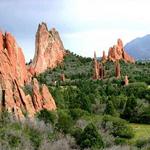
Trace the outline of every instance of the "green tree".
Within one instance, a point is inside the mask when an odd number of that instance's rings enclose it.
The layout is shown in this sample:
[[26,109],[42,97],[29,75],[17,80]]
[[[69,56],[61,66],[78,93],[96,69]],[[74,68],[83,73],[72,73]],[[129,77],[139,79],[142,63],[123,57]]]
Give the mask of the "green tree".
[[106,105],[105,112],[103,113],[108,114],[114,116],[118,115],[117,114],[116,110],[112,102],[112,101],[109,100]]
[[70,132],[73,125],[73,121],[70,115],[66,112],[62,110],[58,112],[58,122],[56,126],[58,130],[64,132],[65,133],[69,133]]
[[132,122],[134,120],[136,120],[138,114],[137,113],[137,106],[138,104],[136,98],[132,95],[133,96],[129,97],[126,103],[126,105],[122,115],[121,114],[122,118],[123,118],[128,120]]
[[42,120],[46,123],[50,123],[54,124],[56,120],[56,116],[57,117],[55,112],[49,111],[46,109],[45,109],[41,110],[41,111],[37,113],[37,118],[40,120]]
[[98,132],[97,128],[91,123],[87,125],[84,130],[81,134],[80,139],[80,147],[83,148],[100,148],[104,147],[104,144],[101,136]]

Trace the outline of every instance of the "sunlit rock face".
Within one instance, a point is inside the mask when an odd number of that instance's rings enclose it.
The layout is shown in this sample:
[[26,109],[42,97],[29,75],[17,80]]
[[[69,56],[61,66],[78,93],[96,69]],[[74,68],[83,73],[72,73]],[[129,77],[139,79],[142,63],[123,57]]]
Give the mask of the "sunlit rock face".
[[119,61],[116,61],[115,64],[115,76],[116,78],[120,78],[121,74],[120,68],[120,64]]
[[43,109],[51,110],[55,110],[56,109],[56,105],[54,100],[48,89],[46,85],[44,83],[41,87],[41,91],[38,83],[38,82],[36,78],[34,78],[33,81],[33,100],[34,106],[37,112],[38,111],[39,111]]
[[63,61],[63,58],[65,54],[65,52],[62,41],[61,40],[58,32],[53,28],[49,31],[48,30],[47,25],[44,23],[40,24],[39,23],[38,29],[36,34],[35,47],[35,53],[33,61],[30,66],[29,70],[30,70],[32,74],[38,74],[43,72],[48,68],[53,68],[57,66],[57,65]]
[[[29,81],[30,77],[31,77],[27,70],[25,63],[25,59],[21,49],[17,44],[15,38],[9,33],[5,33],[4,35],[1,31],[0,34],[0,111],[6,110],[11,113],[14,114],[15,117],[19,119],[23,119],[27,113],[28,117],[33,117],[35,113],[44,108],[51,110],[56,109],[55,101],[54,100],[49,92],[47,87],[44,84],[42,87],[42,91],[34,87],[38,87],[38,83],[34,78],[33,83],[30,83],[33,87],[32,92],[32,96],[30,95],[26,95],[23,89],[25,85],[30,82]],[[36,99],[38,102],[38,107],[36,107],[35,103]],[[35,97],[36,93],[38,93],[40,97]]]
[[25,81],[26,83],[28,79],[28,75],[25,63],[25,59],[21,49],[17,44],[14,37],[9,33],[5,33],[5,35],[0,32],[0,55],[1,59],[0,63],[1,73],[7,77],[7,76],[17,80],[20,85],[24,85]]
[[93,67],[94,67],[93,70],[93,79],[98,80],[99,78],[99,63],[96,56],[96,52],[94,50],[94,54]]
[[135,63],[135,62],[134,58],[127,54],[124,49],[122,40],[120,39],[118,39],[117,44],[118,45],[114,45],[114,46],[109,48],[108,57],[109,60],[112,61],[124,60],[125,62],[134,63]]

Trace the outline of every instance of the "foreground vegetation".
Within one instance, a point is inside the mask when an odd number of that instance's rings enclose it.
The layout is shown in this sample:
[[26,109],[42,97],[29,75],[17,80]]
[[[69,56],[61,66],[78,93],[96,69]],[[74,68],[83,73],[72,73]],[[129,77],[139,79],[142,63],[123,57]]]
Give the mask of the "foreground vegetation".
[[[146,150],[150,149],[150,68],[150,62],[137,62],[134,64],[127,64],[121,61],[121,76],[119,80],[114,77],[114,64],[110,62],[105,63],[105,78],[102,80],[92,80],[93,67],[91,58],[83,58],[70,52],[65,58],[64,62],[56,68],[52,70],[48,70],[38,76],[38,81],[47,85],[55,100],[57,105],[57,110],[52,112],[45,110],[41,110],[41,112],[37,113],[34,121],[27,119],[21,123],[12,118],[11,114],[5,113],[1,113],[0,132],[0,149],[27,149],[46,150],[50,149],[53,150],[94,149],[114,149],[118,150],[123,149],[141,149]],[[129,86],[124,86],[124,75],[128,75],[129,79]],[[31,94],[30,86],[25,87],[26,93]],[[65,75],[65,81],[61,81],[60,77],[63,72]]]

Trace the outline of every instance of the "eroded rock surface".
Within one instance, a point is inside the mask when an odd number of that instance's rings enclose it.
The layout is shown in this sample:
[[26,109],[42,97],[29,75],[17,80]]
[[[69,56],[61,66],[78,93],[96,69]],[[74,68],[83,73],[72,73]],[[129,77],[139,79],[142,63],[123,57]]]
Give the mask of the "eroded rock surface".
[[123,46],[123,43],[121,39],[118,39],[117,44],[112,47],[109,48],[108,57],[109,60],[115,62],[113,61],[124,60],[125,62],[134,63],[135,63],[135,61],[133,57],[128,54],[127,55],[127,51],[126,53]]
[[65,52],[62,41],[61,40],[58,32],[53,27],[49,32],[47,26],[45,23],[43,23],[39,25],[36,35],[35,48],[35,53],[33,61],[30,66],[29,71],[31,71],[32,74],[38,74],[43,72],[47,69],[49,68],[53,68],[57,66],[58,64],[62,62],[65,54]]
[[[30,77],[27,70],[25,63],[25,59],[21,49],[17,44],[14,37],[9,33],[2,34],[4,33],[0,32],[0,111],[7,110],[9,111],[7,112],[13,113],[16,118],[21,119],[23,119],[27,114],[29,117],[33,117],[35,113],[44,108],[48,109],[49,110],[55,110],[56,106],[54,100],[49,92],[47,87],[44,84],[42,87],[42,91],[40,91],[38,83],[36,79],[33,80],[33,84],[31,84],[33,88],[32,96],[28,94],[26,95],[23,89],[26,87],[24,87],[29,81]],[[37,102],[38,104],[35,103]]]

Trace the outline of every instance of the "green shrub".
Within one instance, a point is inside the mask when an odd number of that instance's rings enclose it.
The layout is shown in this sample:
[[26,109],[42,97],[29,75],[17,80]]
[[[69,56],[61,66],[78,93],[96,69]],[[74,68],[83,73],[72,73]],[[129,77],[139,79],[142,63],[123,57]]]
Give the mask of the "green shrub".
[[10,134],[6,135],[8,136],[8,142],[11,147],[17,147],[21,142],[20,136],[19,138],[17,135]]
[[118,119],[116,120],[114,120],[113,123],[113,128],[114,128],[112,132],[113,135],[117,137],[118,136],[122,138],[127,138],[128,139],[133,138],[134,134],[133,133],[133,129],[129,126],[127,124],[124,120]]
[[75,120],[76,120],[83,116],[85,113],[85,111],[79,108],[73,108],[75,109],[70,109],[70,114],[74,121]]
[[62,110],[58,112],[58,121],[56,126],[58,130],[64,132],[65,133],[69,133],[70,132],[73,125],[73,121],[70,115],[66,112]]
[[126,85],[125,91],[126,89],[126,94],[129,96],[134,95],[136,97],[142,98],[146,95],[144,94],[146,89],[147,89],[147,85],[143,82],[136,82],[134,83],[130,83],[127,87]]
[[125,138],[121,138],[117,137],[116,139],[115,137],[115,144],[118,145],[123,145],[127,144],[127,140]]
[[137,100],[133,95],[129,97],[128,98],[128,99],[126,103],[126,105],[122,115],[121,116],[122,118],[131,121],[129,122],[133,122],[138,119],[137,107],[138,105]]
[[112,101],[109,100],[106,105],[106,107],[104,113],[109,115],[116,116],[117,116],[117,113],[113,104]]
[[135,145],[139,148],[141,148],[149,144],[150,144],[150,139],[141,139],[137,140]]
[[[133,129],[131,128],[125,120],[118,118],[113,117],[106,115],[108,116],[105,116],[103,117],[102,126],[105,130],[106,129],[110,130],[110,133],[116,137],[125,138],[130,139],[134,137]],[[109,129],[108,127],[109,125]]]
[[56,121],[57,117],[55,112],[46,110],[47,109],[44,109],[42,110],[36,114],[36,115],[38,119],[43,121],[47,124],[48,123],[52,123],[53,125]]
[[38,149],[41,143],[42,139],[42,135],[36,130],[32,128],[33,129],[29,129],[28,136],[29,134],[29,139],[30,139],[35,149],[35,150]]
[[81,134],[80,139],[80,147],[84,149],[85,148],[100,148],[104,147],[104,144],[100,134],[98,132],[97,128],[91,123],[86,126]]
[[30,84],[28,84],[24,86],[23,89],[26,95],[28,95],[28,94],[32,96],[33,90],[32,89],[32,85]]
[[80,144],[80,138],[82,133],[82,129],[77,127],[75,128],[73,128],[71,132],[71,134],[76,140],[77,144]]

